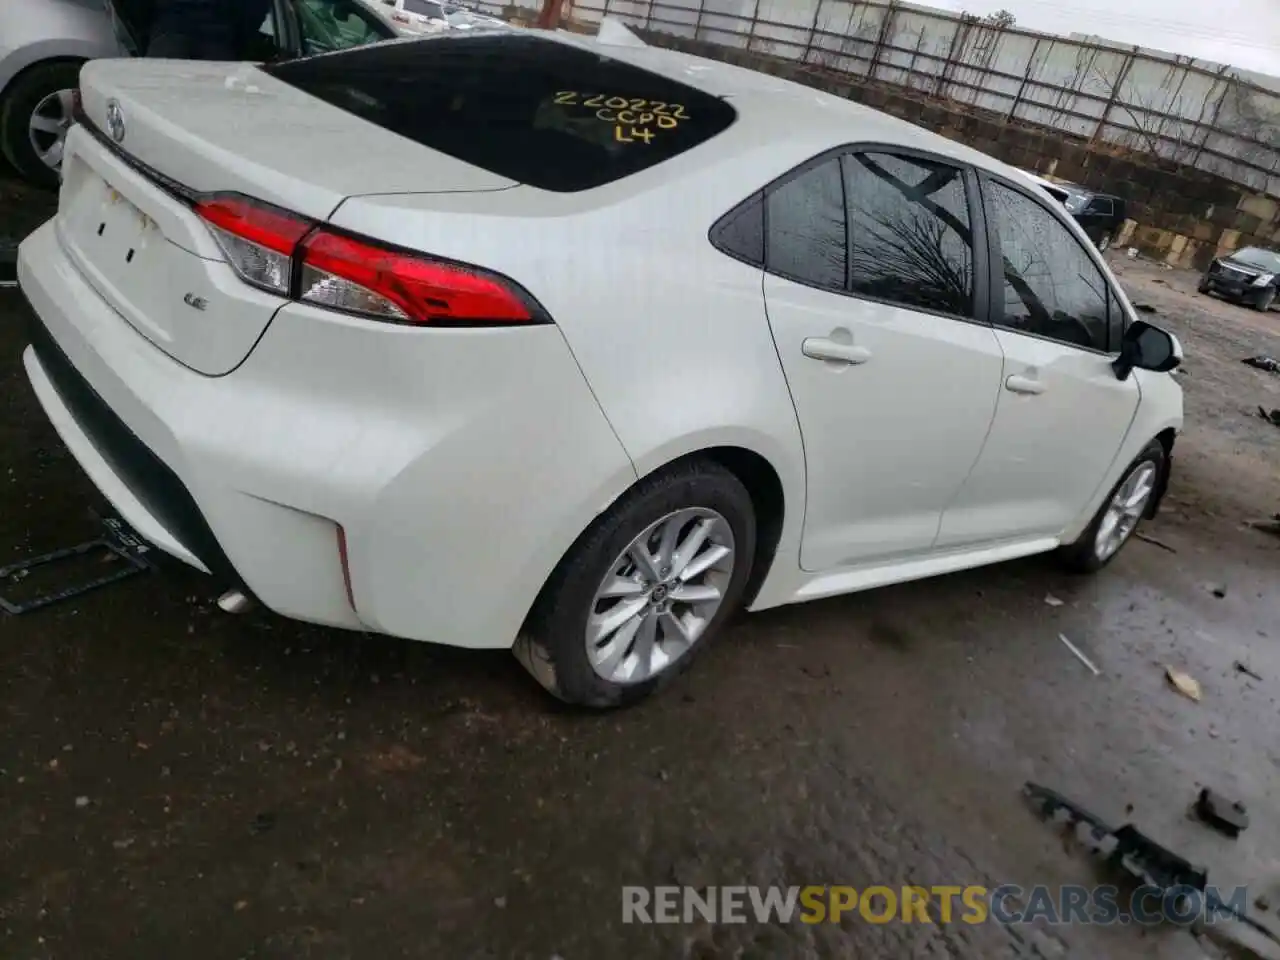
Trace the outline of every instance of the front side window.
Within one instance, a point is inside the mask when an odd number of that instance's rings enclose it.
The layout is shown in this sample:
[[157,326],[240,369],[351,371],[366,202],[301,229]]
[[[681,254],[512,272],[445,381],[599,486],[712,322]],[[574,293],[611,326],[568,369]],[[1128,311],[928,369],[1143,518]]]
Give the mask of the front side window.
[[296,0],[295,6],[304,52],[310,55],[356,47],[386,39],[394,35],[390,28],[380,22],[373,13],[361,7],[359,0]]
[[851,290],[855,293],[909,307],[968,317],[972,315],[974,282],[973,240],[963,172],[959,168],[929,160],[876,153],[858,153],[845,157],[844,170],[852,254]]
[[766,259],[768,271],[799,281],[836,290],[845,289],[847,257],[846,224],[843,188],[839,158],[833,157],[788,180],[769,191],[766,202],[767,217]]
[[1047,209],[1023,194],[996,182],[988,182],[989,218],[998,238],[1003,278],[1003,300],[997,300],[995,322],[1011,329],[1099,351],[1118,350],[1119,343],[1109,345],[1108,304],[1110,294],[1103,274],[1076,238]]

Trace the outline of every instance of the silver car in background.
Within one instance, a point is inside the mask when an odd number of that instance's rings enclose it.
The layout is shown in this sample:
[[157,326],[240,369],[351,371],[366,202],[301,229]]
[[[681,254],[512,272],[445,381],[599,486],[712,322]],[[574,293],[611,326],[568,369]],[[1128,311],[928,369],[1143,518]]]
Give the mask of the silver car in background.
[[[72,119],[73,99],[81,65],[90,59],[136,55],[145,48],[152,10],[152,0],[0,0],[0,154],[23,178],[52,188],[57,185],[64,140]],[[249,61],[278,60],[361,45],[401,35],[381,6],[356,0],[271,0],[271,11],[241,57]]]

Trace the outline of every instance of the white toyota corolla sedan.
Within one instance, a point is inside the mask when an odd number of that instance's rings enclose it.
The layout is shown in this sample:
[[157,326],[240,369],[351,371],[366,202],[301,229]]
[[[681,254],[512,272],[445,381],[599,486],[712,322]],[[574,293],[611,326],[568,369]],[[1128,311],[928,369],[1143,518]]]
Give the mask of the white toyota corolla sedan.
[[907,123],[775,78],[671,52],[533,32],[399,42],[262,67],[157,61],[94,61],[82,73],[82,116],[68,137],[58,215],[21,244],[19,276],[36,318],[24,365],[44,410],[85,471],[134,528],[161,549],[299,620],[465,647],[513,648],[543,685],[567,701],[604,707],[632,701],[680,671],[742,605],[758,610],[1055,550],[1082,571],[1106,565],[1161,499],[1182,414],[1177,340],[1139,319],[1101,258],[1059,204],[1014,169]]

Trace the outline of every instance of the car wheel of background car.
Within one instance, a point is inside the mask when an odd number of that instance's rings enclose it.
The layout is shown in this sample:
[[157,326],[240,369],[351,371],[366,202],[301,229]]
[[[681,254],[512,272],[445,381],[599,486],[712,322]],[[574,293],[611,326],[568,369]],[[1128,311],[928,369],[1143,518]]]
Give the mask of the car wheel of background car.
[[1105,252],[1110,249],[1112,242],[1112,238],[1110,234],[1105,234],[1097,241],[1097,247],[1100,252]]
[[1202,279],[1196,288],[1200,294],[1208,294],[1211,292],[1211,288],[1207,280]]
[[1166,458],[1164,447],[1154,439],[1143,450],[1125,473],[1088,527],[1077,540],[1060,551],[1060,557],[1068,568],[1081,573],[1091,573],[1099,570],[1113,559],[1132,535],[1147,511],[1158,486]]
[[515,647],[517,657],[541,684],[565,702],[595,707],[614,707],[638,701],[684,670],[738,606],[752,565],[756,540],[756,520],[750,495],[737,476],[711,461],[687,460],[643,480],[601,516],[580,536],[545,586]]
[[72,97],[79,80],[80,61],[56,61],[36,65],[23,72],[11,85],[0,108],[0,145],[5,157],[23,177],[42,186],[57,187],[65,135],[72,124]]
[[1276,300],[1277,292],[1276,287],[1270,287],[1261,294],[1255,302],[1256,309],[1263,312],[1269,311]]

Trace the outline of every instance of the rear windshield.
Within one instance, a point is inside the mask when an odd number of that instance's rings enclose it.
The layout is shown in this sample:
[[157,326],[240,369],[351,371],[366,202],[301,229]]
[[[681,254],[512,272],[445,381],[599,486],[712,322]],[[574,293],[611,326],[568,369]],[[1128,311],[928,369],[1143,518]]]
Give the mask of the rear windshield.
[[735,110],[724,100],[648,71],[556,41],[515,34],[493,34],[390,43],[264,67],[273,77],[402,136],[503,177],[549,191],[576,192],[607,184],[670,159],[719,134],[735,120]]

